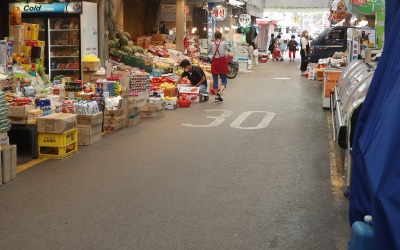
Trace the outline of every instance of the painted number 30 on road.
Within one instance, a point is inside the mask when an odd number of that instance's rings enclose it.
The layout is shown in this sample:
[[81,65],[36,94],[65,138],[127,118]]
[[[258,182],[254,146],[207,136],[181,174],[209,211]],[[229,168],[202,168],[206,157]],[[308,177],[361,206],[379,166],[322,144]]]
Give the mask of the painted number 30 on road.
[[[236,118],[230,125],[230,127],[238,129],[249,129],[247,130],[256,129],[262,129],[267,127],[275,115],[275,113],[264,111],[246,111]],[[233,111],[225,110],[205,110],[205,112],[221,112],[223,113],[219,116],[207,116],[208,119],[215,119],[210,123],[205,125],[183,124],[182,123],[183,126],[199,128],[215,127],[218,126],[225,121],[226,118],[230,117],[233,113]],[[264,114],[264,117],[257,126],[251,127],[244,127],[243,128],[242,123],[251,115],[256,113],[259,113]]]

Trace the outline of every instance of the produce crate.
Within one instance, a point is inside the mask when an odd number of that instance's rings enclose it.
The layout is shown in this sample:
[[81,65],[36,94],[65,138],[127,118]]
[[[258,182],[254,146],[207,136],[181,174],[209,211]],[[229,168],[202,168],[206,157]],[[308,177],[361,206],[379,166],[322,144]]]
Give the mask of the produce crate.
[[158,117],[164,115],[165,112],[163,108],[162,110],[161,110],[154,112],[140,112],[140,116],[143,118],[153,118]]
[[82,65],[83,71],[97,71],[100,67],[100,62],[82,62]]
[[43,133],[39,133],[38,136],[38,146],[41,147],[66,147],[71,144],[76,143],[78,140],[78,133],[77,129],[73,129],[61,134]]
[[64,159],[78,152],[78,143],[76,142],[72,144],[71,144],[66,147],[38,147],[39,157],[39,159]]

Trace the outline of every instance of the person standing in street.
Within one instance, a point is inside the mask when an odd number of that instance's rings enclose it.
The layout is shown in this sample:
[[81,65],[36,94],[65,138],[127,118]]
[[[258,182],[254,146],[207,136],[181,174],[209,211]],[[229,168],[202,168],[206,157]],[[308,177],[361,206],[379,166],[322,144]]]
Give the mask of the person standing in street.
[[[293,35],[292,34],[291,39],[288,43],[288,47],[289,53],[290,62],[294,62],[295,60],[297,48],[298,45],[295,39],[295,36]],[[292,58],[293,56],[293,60]]]
[[274,34],[271,34],[270,42],[269,45],[268,50],[269,50],[271,55],[273,55],[275,44],[276,41],[275,40]]
[[301,49],[300,53],[301,57],[301,65],[300,69],[301,71],[301,75],[304,76],[307,69],[308,63],[309,63],[308,58],[309,49],[308,32],[309,31],[305,30],[302,32],[301,45]]
[[[230,50],[228,44],[225,42],[221,41],[222,33],[217,30],[214,35],[215,38],[214,42],[210,43],[208,47],[209,54],[211,52],[212,56],[211,71],[213,78],[213,88],[216,95],[215,102],[223,102],[222,94],[226,87],[227,83],[227,79],[226,74],[228,74],[228,61],[226,55]],[[220,76],[222,84],[220,91],[218,91],[218,76]]]
[[279,36],[278,34],[277,38],[277,42],[278,48],[280,51],[280,56],[279,61],[284,61],[283,57],[285,50],[285,44],[283,39],[280,34]]

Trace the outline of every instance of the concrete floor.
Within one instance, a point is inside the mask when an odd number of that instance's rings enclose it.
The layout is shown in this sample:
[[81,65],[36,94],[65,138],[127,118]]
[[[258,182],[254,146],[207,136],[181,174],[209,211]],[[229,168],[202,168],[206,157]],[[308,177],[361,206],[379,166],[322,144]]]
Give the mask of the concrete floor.
[[[163,117],[143,119],[140,124],[112,135],[106,135],[100,143],[86,147],[80,147],[77,155],[61,161],[46,161],[19,174],[17,179],[0,187],[0,249],[228,249],[345,249],[346,241],[349,237],[348,213],[348,202],[340,194],[340,185],[332,185],[328,118],[330,114],[321,108],[321,82],[307,80],[299,74],[298,63],[286,62],[269,62],[256,66],[253,73],[240,73],[236,79],[230,81],[222,104],[216,104],[212,100],[206,103],[194,103],[191,108],[168,111]],[[266,128],[256,129],[239,129],[234,121],[245,111],[268,111],[276,114]],[[240,127],[256,127],[264,117],[266,113],[253,113],[242,123]],[[215,119],[206,116],[220,116],[223,112],[214,110],[232,110],[230,117]],[[198,125],[206,125],[216,120],[215,126],[207,127]],[[181,124],[192,124],[196,126],[185,126]],[[277,80],[273,78],[291,78]]]

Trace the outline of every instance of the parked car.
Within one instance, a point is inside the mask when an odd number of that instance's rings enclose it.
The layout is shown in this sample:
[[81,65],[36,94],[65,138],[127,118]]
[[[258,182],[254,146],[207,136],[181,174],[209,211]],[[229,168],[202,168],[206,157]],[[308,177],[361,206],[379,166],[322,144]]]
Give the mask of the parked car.
[[348,27],[342,26],[337,26],[333,27],[330,27],[321,32],[321,34],[315,38],[313,40],[311,43],[309,57],[311,63],[317,63],[319,59],[323,58],[327,58],[333,56],[335,52],[345,52],[347,48],[347,31]]

